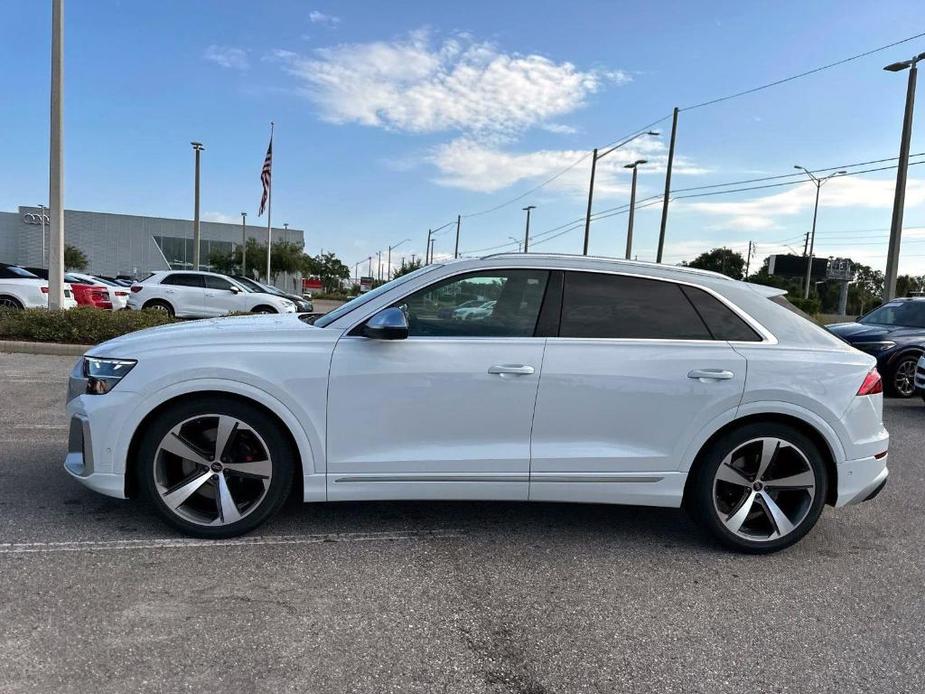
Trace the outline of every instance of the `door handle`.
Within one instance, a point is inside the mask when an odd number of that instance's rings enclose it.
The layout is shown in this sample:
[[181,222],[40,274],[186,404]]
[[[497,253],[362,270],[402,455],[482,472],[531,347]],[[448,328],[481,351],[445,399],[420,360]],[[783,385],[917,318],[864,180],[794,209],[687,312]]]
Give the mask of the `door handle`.
[[490,374],[503,375],[531,375],[535,372],[534,367],[528,365],[512,364],[501,364],[489,367],[488,372]]
[[716,369],[696,369],[691,371],[687,374],[689,378],[703,380],[729,380],[734,378],[734,372],[728,370]]

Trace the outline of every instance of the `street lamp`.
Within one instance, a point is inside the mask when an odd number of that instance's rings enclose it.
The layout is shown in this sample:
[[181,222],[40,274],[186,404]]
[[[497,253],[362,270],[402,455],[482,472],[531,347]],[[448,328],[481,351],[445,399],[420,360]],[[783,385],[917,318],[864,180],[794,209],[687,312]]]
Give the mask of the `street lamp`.
[[596,147],[593,151],[587,210],[585,225],[583,251],[583,255],[588,255],[589,236],[595,177],[597,161],[634,140],[644,135],[655,136],[661,135],[658,131],[648,131],[639,133],[617,144],[601,153],[600,154]]
[[648,162],[644,159],[639,159],[632,163],[624,165],[624,168],[632,169],[632,175],[631,192],[626,242],[625,259],[629,260],[631,257],[634,217],[634,212],[636,195],[637,179],[637,167]]
[[242,264],[241,269],[242,275],[246,276],[246,218],[247,214],[246,210],[241,212],[242,222]]
[[515,237],[511,236],[507,237],[517,244],[518,252],[519,254],[522,250],[522,244],[521,240]]
[[794,165],[795,168],[804,172],[816,186],[816,190],[814,210],[807,260],[807,266],[804,295],[804,299],[808,299],[809,295],[814,241],[819,200],[820,189],[823,184],[832,178],[841,175],[845,175],[847,172],[843,170],[832,173],[822,178],[818,178],[810,171],[804,167],[799,165]]
[[925,57],[925,51],[910,60],[894,63],[884,67],[887,71],[898,72],[909,68],[909,73],[903,122],[890,234],[885,274],[883,302],[892,299],[895,295],[904,208],[904,202],[912,127],[917,71],[917,62]]
[[528,206],[521,209],[526,212],[526,226],[523,247],[523,252],[526,253],[528,252],[529,236],[531,213],[532,210],[536,208],[533,204]]
[[193,257],[193,269],[197,271],[200,269],[200,240],[201,236],[200,225],[200,153],[205,149],[201,142],[191,142],[195,155],[194,205],[193,242],[194,240]]
[[392,265],[391,264],[391,254],[392,250],[400,246],[405,243],[411,240],[407,238],[395,244],[388,247],[387,264],[387,281],[391,280]]
[[283,224],[284,230],[284,242],[288,243],[288,228],[289,224],[288,222]]

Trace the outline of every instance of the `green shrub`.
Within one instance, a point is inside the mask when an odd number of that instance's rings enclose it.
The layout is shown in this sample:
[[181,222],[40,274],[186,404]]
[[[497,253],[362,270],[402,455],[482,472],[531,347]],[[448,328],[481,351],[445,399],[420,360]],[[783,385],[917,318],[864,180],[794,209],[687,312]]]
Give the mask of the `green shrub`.
[[821,310],[821,301],[817,298],[810,298],[806,299],[788,295],[787,299],[791,304],[805,313],[811,316],[818,314]]
[[174,322],[178,320],[161,312],[124,310],[115,312],[86,307],[79,307],[71,310],[59,311],[40,309],[12,310],[0,310],[0,339],[77,344],[96,344],[138,330]]

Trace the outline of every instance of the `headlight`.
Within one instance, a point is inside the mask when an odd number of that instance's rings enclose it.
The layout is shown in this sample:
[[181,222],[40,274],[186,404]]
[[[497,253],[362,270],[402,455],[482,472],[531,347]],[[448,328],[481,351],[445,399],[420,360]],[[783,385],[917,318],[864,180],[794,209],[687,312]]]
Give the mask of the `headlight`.
[[85,357],[83,363],[83,375],[87,379],[86,394],[105,394],[112,390],[121,380],[136,364],[136,360]]
[[876,341],[874,342],[861,342],[855,343],[855,346],[863,351],[872,352],[878,352],[887,350],[895,347],[896,343],[892,341]]

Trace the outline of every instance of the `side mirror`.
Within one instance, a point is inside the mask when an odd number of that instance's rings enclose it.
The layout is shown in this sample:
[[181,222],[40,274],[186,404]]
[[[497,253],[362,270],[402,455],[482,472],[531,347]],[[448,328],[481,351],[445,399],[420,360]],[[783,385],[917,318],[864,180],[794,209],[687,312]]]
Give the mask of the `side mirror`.
[[406,315],[400,308],[390,307],[380,311],[370,318],[363,327],[362,334],[367,338],[383,340],[399,340],[408,338],[409,327]]
[[242,290],[237,286],[236,285],[232,285],[229,290],[230,291],[235,294],[239,294]]

